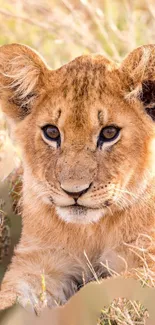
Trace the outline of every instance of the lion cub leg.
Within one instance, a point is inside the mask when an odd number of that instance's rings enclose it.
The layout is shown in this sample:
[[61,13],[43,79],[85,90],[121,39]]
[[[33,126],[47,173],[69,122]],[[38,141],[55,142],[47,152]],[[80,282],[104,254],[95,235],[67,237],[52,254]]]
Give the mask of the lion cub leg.
[[74,274],[76,265],[74,261],[63,253],[63,256],[60,251],[50,250],[46,250],[46,252],[42,250],[41,252],[35,251],[31,253],[20,254],[16,250],[16,254],[13,258],[10,270],[7,271],[1,286],[0,297],[0,310],[10,307],[16,302],[18,302],[25,307],[31,307],[34,311],[39,312],[44,306],[52,307],[58,304],[64,304],[69,297],[74,294],[76,290],[76,286],[70,274]]

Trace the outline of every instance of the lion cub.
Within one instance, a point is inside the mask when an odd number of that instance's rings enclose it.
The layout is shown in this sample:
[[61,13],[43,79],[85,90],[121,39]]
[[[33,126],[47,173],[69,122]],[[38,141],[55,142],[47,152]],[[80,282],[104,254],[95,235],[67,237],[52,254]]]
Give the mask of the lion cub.
[[0,296],[0,310],[10,306],[17,300],[24,306],[29,302],[33,306],[41,308],[45,303],[42,298],[42,275],[46,284],[46,304],[51,307],[58,303],[63,304],[83,283],[83,279],[87,282],[94,278],[88,265],[90,263],[99,278],[108,276],[113,272],[127,276],[136,276],[139,269],[144,267],[144,258],[149,269],[147,273],[148,279],[154,277],[155,241],[155,126],[155,45],[144,46],[133,51],[119,66],[102,56],[89,55],[80,57],[56,70],[51,70],[37,53],[28,47],[20,44],[13,44],[0,47],[0,95],[2,108],[8,119],[13,137],[21,148],[24,168],[22,202],[23,227],[20,242],[16,248],[12,262],[3,280]]

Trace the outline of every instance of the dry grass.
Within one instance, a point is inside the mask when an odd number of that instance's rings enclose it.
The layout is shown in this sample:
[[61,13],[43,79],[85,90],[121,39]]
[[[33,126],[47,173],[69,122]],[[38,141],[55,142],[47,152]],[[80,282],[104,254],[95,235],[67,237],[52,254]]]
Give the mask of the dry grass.
[[98,325],[144,325],[147,318],[148,318],[148,314],[147,311],[143,305],[139,302],[133,301],[133,302],[126,299],[120,299],[113,301],[113,302],[109,308],[103,310],[102,313],[101,320]]
[[83,53],[100,52],[118,61],[127,53],[137,46],[147,43],[154,43],[155,35],[155,4],[153,0],[103,0],[37,0],[8,0],[6,1],[0,0],[0,25],[1,31],[0,44],[15,42],[19,42],[27,44],[35,48],[44,55],[51,66],[55,68],[79,55]]
[[[0,39],[0,44],[16,42],[24,43],[36,49],[46,58],[48,63],[54,68],[58,67],[77,56],[86,53],[99,52],[114,60],[119,61],[131,50],[140,45],[150,43],[154,43],[155,37],[155,2],[150,0],[103,0],[43,0],[5,0],[7,1],[0,0],[0,28],[1,32]],[[109,308],[102,311],[102,320],[99,324],[106,325],[123,325],[145,324],[145,320],[147,316],[145,309],[140,303],[120,299],[113,302]],[[19,152],[12,144],[9,138],[7,128],[2,114],[0,112],[0,180],[5,179],[14,167],[18,166],[19,162]],[[43,290],[42,299],[45,294],[45,290]],[[43,281],[43,288],[46,286]]]
[[[114,300],[108,308],[107,307],[102,309],[100,319],[97,325],[145,325],[146,321],[149,316],[148,312],[141,302],[137,301],[132,301],[124,298],[120,298]],[[155,288],[155,283],[154,276],[153,272],[149,268],[147,261],[148,255],[153,259],[150,255],[147,250],[145,250],[141,247],[133,246],[129,246],[129,250],[140,257],[143,263],[143,268],[139,269],[134,269],[137,276],[138,282],[139,280],[143,288],[149,287],[150,288]],[[117,274],[107,267],[108,271],[110,272],[111,276],[117,276],[120,274]],[[151,238],[149,238],[151,245]],[[134,286],[133,289],[134,292]]]

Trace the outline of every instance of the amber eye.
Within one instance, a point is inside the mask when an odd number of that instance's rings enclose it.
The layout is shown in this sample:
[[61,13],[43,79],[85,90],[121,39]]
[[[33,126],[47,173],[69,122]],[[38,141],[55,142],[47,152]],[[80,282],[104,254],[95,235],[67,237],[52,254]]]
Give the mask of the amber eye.
[[102,129],[99,136],[98,141],[98,146],[100,146],[105,142],[109,142],[114,140],[118,137],[120,130],[121,129],[116,126],[110,125],[112,126],[108,126]]
[[43,127],[42,126],[42,130],[45,137],[49,140],[55,141],[59,141],[60,139],[60,133],[57,127],[52,125],[47,125]]
[[106,128],[102,129],[101,134],[106,140],[111,140],[116,136],[118,132],[118,128],[117,128],[113,126],[108,126],[110,127],[104,127]]

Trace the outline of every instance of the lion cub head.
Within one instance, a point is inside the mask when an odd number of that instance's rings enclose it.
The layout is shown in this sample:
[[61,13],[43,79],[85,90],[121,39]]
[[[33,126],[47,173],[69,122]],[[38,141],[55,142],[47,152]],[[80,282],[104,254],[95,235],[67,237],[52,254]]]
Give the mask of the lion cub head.
[[56,70],[50,70],[38,54],[24,45],[13,44],[0,47],[0,93],[2,108],[6,114],[10,123],[15,137],[22,149],[23,155],[25,183],[28,179],[28,186],[35,191],[39,200],[43,200],[48,205],[55,205],[58,214],[65,222],[80,223],[97,222],[100,218],[129,208],[135,204],[139,204],[151,179],[154,175],[153,166],[153,158],[155,151],[153,144],[155,133],[154,118],[155,120],[155,46],[144,46],[134,51],[118,66],[102,56],[82,56]]

